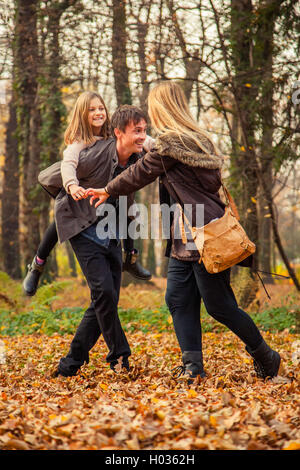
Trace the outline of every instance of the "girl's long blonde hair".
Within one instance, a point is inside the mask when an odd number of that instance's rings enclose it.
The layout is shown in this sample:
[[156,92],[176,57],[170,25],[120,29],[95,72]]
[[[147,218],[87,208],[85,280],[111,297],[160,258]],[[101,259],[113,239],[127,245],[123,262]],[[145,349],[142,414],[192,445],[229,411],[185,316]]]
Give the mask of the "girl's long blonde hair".
[[92,127],[88,121],[89,108],[92,99],[98,98],[104,107],[106,112],[107,117],[100,131],[100,135],[103,139],[107,139],[110,135],[110,120],[106,106],[100,94],[92,91],[85,91],[79,95],[70,116],[70,122],[64,134],[64,141],[66,145],[71,144],[76,141],[84,141],[88,145],[94,144],[95,140]]
[[148,111],[151,122],[155,130],[161,135],[172,133],[176,133],[185,147],[186,145],[186,138],[184,142],[182,137],[187,137],[191,140],[206,153],[212,151],[204,144],[208,141],[212,146],[213,152],[217,155],[221,155],[218,149],[207,132],[200,128],[198,124],[192,116],[188,106],[187,100],[183,91],[180,85],[173,81],[166,81],[158,84],[149,92],[148,99]]

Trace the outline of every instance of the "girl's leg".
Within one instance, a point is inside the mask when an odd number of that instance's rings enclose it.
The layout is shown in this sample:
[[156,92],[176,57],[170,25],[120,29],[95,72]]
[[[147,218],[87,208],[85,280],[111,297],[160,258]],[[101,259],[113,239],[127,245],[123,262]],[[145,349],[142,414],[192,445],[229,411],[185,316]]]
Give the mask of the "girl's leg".
[[44,234],[37,251],[37,257],[45,261],[54,247],[58,241],[58,237],[56,227],[55,221],[53,221],[48,227]]
[[30,296],[34,296],[38,287],[38,285],[43,269],[45,263],[51,251],[54,247],[58,240],[55,222],[54,220],[49,226],[46,231],[39,246],[36,254],[32,262],[28,267],[28,271],[26,276],[23,282],[23,289],[26,295]]

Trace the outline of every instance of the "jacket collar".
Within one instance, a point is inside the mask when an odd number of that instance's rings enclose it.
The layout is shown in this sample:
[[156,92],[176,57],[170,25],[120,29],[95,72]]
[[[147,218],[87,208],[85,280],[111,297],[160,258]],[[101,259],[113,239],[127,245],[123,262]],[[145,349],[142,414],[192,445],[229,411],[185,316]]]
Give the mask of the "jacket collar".
[[182,135],[183,143],[179,138],[177,134],[171,132],[160,136],[155,140],[155,149],[161,156],[168,156],[177,160],[184,164],[194,167],[197,167],[209,169],[220,169],[223,164],[223,156],[217,155],[213,152],[213,147],[209,140],[201,136],[201,140],[203,141],[203,146],[208,150],[205,152],[193,141],[187,137],[183,136]]

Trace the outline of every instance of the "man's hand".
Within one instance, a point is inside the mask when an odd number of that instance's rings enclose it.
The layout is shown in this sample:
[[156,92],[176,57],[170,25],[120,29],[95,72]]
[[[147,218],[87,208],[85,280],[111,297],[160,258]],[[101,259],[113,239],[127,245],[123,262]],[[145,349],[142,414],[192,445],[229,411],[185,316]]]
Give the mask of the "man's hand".
[[85,197],[91,196],[90,200],[90,204],[93,205],[93,202],[97,199],[99,199],[99,201],[95,203],[95,208],[106,201],[109,196],[109,195],[105,190],[104,188],[97,189],[91,188],[90,188],[85,191]]
[[74,200],[78,201],[86,197],[85,194],[86,191],[85,190],[83,187],[79,186],[76,184],[70,184],[68,188],[69,191]]

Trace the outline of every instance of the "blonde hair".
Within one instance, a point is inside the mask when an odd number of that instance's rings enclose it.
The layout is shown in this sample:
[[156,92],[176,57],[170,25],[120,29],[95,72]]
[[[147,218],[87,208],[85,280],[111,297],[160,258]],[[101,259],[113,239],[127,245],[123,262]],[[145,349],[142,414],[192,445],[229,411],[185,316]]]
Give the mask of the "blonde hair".
[[155,130],[161,135],[172,133],[176,133],[185,147],[186,145],[186,138],[183,142],[183,137],[187,137],[191,140],[206,153],[211,151],[207,146],[208,142],[212,145],[212,150],[217,155],[221,154],[207,132],[200,128],[198,124],[192,116],[188,106],[187,100],[183,91],[180,85],[173,81],[166,81],[158,84],[149,92],[148,99],[148,113],[152,124]]
[[93,144],[95,140],[92,127],[88,122],[88,118],[90,103],[94,98],[98,98],[105,109],[106,113],[106,120],[101,128],[100,135],[103,139],[107,139],[110,135],[110,121],[106,106],[100,94],[92,91],[86,91],[81,93],[77,99],[73,109],[70,115],[70,122],[64,134],[64,141],[66,145],[71,144],[76,141],[84,141],[88,145]]

